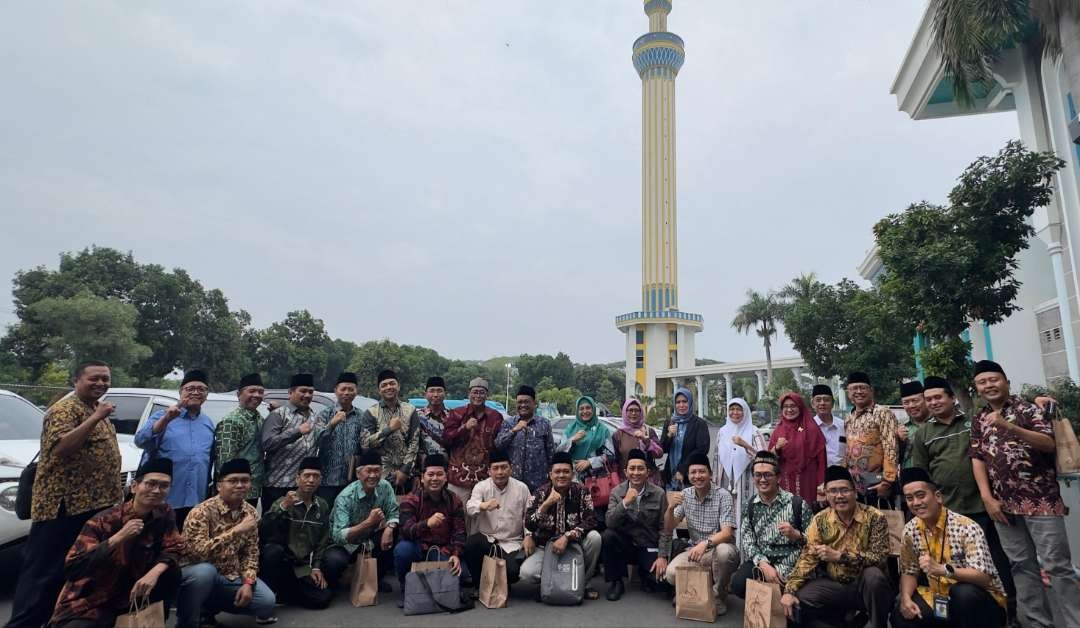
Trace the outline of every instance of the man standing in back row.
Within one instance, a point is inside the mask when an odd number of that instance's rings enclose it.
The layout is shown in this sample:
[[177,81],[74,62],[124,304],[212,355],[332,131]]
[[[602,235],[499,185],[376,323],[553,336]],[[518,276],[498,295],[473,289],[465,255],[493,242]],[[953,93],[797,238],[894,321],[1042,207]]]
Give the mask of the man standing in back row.
[[377,374],[377,382],[380,398],[379,402],[365,410],[361,420],[361,435],[363,448],[377,450],[381,457],[383,478],[392,484],[398,494],[407,493],[410,489],[419,452],[421,431],[419,415],[414,407],[399,398],[400,387],[396,373],[389,369],[384,369]]
[[875,403],[875,392],[868,375],[862,372],[854,372],[849,375],[846,386],[848,396],[855,407],[845,420],[847,446],[846,465],[850,472],[860,501],[870,504],[877,504],[879,500],[890,500],[898,476],[899,460],[897,440],[897,420],[889,408]]
[[290,384],[288,402],[268,415],[262,429],[262,443],[266,458],[267,475],[262,497],[263,510],[268,511],[276,501],[293,488],[300,463],[305,457],[317,456],[319,438],[326,426],[311,407],[314,390],[313,374],[302,374],[293,375]]
[[215,474],[226,462],[238,458],[242,458],[248,461],[251,471],[251,485],[246,496],[248,503],[255,507],[260,496],[265,475],[264,470],[264,459],[261,438],[263,419],[258,410],[265,396],[265,390],[260,373],[251,373],[241,378],[237,392],[238,408],[226,415],[217,425],[215,431]]
[[[480,481],[488,477],[489,454],[494,447],[495,439],[503,420],[499,412],[485,405],[489,389],[488,382],[482,378],[474,378],[470,383],[469,404],[451,412],[446,422],[443,437],[448,451],[449,465],[448,472],[449,488],[463,504],[470,500],[473,487]],[[476,517],[466,517],[467,530],[471,532]]]

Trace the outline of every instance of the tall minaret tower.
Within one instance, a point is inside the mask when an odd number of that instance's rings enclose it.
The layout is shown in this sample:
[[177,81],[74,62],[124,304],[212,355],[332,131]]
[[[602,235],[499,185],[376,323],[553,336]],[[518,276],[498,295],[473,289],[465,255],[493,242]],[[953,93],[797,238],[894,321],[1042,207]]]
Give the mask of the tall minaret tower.
[[626,395],[669,395],[671,388],[664,383],[658,391],[655,378],[657,371],[695,366],[694,335],[703,329],[703,316],[678,311],[676,176],[675,139],[675,79],[684,61],[684,46],[681,37],[667,31],[667,17],[672,7],[670,0],[644,0],[644,10],[649,19],[650,31],[636,40],[633,46],[633,64],[642,81],[642,309],[616,317],[616,327],[626,334]]

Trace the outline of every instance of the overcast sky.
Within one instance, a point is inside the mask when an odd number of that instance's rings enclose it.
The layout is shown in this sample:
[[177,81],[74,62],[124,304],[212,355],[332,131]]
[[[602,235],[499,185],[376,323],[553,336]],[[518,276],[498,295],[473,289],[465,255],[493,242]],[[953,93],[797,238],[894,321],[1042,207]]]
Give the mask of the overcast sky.
[[[631,44],[649,26],[639,0],[443,0],[320,2],[27,2],[6,3],[0,26],[0,208],[0,282],[39,263],[55,268],[59,252],[96,244],[133,252],[139,261],[184,268],[208,287],[219,288],[261,328],[302,307],[324,320],[331,335],[359,342],[380,338],[429,346],[454,359],[564,351],[582,363],[622,359],[623,339],[612,318],[640,307],[640,80],[631,65]],[[965,165],[1019,135],[1012,113],[915,123],[899,110],[889,88],[926,5],[923,1],[837,0],[766,2],[675,0],[668,28],[685,39],[687,59],[677,81],[680,306],[706,317],[697,356],[731,361],[762,358],[760,339],[736,334],[729,324],[747,288],[769,289],[811,270],[829,282],[856,277],[876,220],[921,199],[942,200]],[[0,322],[12,322],[10,303],[0,303]],[[793,354],[783,335],[773,356]]]

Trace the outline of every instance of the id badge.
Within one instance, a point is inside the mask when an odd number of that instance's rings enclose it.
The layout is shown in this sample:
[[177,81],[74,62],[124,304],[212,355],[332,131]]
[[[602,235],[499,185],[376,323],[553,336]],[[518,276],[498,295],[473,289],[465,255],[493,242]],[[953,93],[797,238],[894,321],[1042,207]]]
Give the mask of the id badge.
[[935,619],[946,621],[948,620],[949,602],[949,598],[946,596],[935,595],[933,607]]

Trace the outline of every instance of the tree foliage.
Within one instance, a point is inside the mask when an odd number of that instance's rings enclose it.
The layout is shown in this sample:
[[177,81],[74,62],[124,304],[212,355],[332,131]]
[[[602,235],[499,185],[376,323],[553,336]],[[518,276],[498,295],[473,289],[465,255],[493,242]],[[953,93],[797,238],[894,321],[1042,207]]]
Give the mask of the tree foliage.
[[46,350],[44,355],[48,360],[73,365],[89,359],[104,360],[117,369],[127,369],[150,355],[150,348],[136,341],[135,322],[137,315],[135,307],[116,298],[104,298],[82,293],[70,298],[50,297],[39,300],[27,308],[27,317],[40,329]]
[[770,382],[773,378],[771,351],[771,338],[777,334],[776,324],[782,319],[784,311],[784,305],[778,296],[771,291],[763,294],[751,289],[746,293],[747,301],[738,308],[737,313],[730,325],[740,333],[747,333],[753,331],[762,339],[766,355],[767,371],[767,378]]

